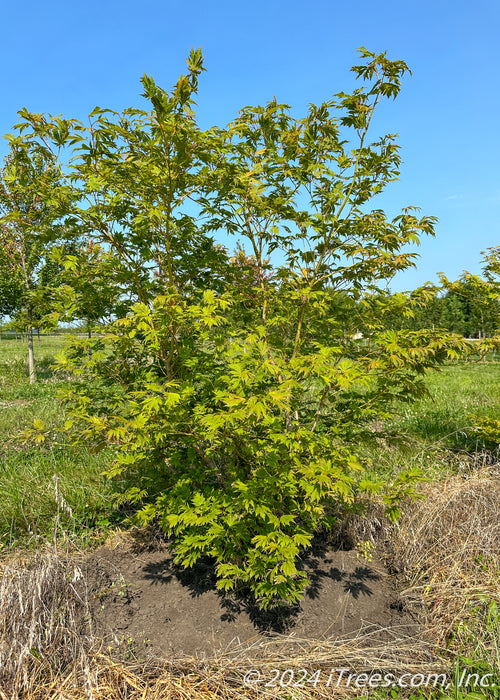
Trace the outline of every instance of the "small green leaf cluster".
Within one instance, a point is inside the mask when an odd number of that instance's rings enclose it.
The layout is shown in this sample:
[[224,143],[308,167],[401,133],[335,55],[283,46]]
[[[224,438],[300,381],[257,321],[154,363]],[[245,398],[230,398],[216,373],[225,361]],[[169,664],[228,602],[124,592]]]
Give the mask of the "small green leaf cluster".
[[487,444],[498,447],[500,446],[500,420],[488,417],[474,416],[473,419],[474,424],[473,429],[476,435]]

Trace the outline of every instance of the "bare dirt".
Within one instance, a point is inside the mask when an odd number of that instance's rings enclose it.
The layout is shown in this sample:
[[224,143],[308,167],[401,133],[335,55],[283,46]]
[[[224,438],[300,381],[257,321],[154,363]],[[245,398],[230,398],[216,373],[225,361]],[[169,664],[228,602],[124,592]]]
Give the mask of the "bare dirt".
[[213,564],[209,559],[188,570],[176,566],[166,546],[153,549],[122,544],[115,548],[101,548],[86,560],[85,569],[95,632],[110,643],[129,645],[137,655],[147,651],[162,656],[208,656],[279,634],[292,635],[299,639],[322,640],[347,636],[371,627],[376,630],[372,638],[380,642],[396,627],[408,636],[418,636],[419,626],[407,610],[396,589],[396,583],[379,556],[375,555],[370,562],[358,557],[355,551],[344,551],[324,546],[310,553],[304,563],[312,583],[300,605],[275,609],[270,612],[261,612],[250,595],[229,596],[217,590]]

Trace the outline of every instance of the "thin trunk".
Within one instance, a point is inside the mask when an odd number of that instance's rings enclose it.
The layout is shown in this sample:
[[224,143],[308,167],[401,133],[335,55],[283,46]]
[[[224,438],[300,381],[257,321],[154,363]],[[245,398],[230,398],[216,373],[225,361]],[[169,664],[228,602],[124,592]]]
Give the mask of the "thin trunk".
[[28,358],[29,376],[29,380],[30,384],[34,384],[36,381],[36,377],[34,357],[33,336],[32,315],[32,311],[30,307],[28,307]]
[[[90,322],[88,322],[87,331],[89,341],[92,337],[92,332]],[[92,360],[92,348],[90,344],[89,343],[88,350],[88,354],[89,360]]]
[[28,330],[27,336],[28,342],[28,357],[29,379],[30,384],[34,384],[36,381],[36,377],[33,342],[33,328],[32,324],[33,320],[33,314],[30,299],[29,301],[30,283],[26,262],[24,242],[21,259],[24,280],[24,284],[28,297],[27,308]]

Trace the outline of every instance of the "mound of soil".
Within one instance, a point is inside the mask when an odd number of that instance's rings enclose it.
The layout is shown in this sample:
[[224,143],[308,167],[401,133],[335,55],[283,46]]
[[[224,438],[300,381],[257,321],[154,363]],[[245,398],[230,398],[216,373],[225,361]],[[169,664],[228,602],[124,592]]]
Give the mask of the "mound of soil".
[[175,565],[167,548],[141,550],[124,544],[115,549],[102,548],[88,558],[85,565],[95,631],[101,637],[118,644],[133,643],[135,653],[150,650],[160,656],[211,656],[234,646],[257,641],[278,633],[292,634],[298,639],[324,640],[354,634],[370,625],[381,628],[372,638],[384,640],[385,629],[397,626],[411,636],[419,629],[410,617],[396,591],[393,577],[389,575],[381,559],[376,556],[369,562],[358,558],[354,551],[341,551],[325,547],[309,555],[304,564],[312,582],[301,604],[262,612],[249,595],[231,596],[217,591],[213,563],[205,560],[187,571]]

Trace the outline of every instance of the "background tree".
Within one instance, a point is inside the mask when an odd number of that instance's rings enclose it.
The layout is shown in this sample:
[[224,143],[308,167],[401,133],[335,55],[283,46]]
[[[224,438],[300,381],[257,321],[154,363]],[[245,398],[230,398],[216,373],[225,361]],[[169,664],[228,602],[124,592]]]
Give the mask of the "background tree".
[[463,319],[463,332],[470,337],[484,338],[493,336],[497,333],[500,325],[500,288],[498,266],[498,246],[483,253],[483,268],[484,278],[465,271],[458,280],[451,283],[444,274],[440,275],[443,287],[447,290],[446,300],[449,306],[454,300],[455,307],[461,307]]
[[496,291],[499,292],[500,282],[500,245],[495,247],[492,247],[483,252],[483,267],[487,280],[494,285]]
[[0,251],[0,315],[5,316],[10,316],[17,308],[19,300],[23,293],[23,285],[21,275],[12,275],[11,259],[6,248]]
[[9,138],[11,149],[4,162],[0,177],[0,246],[2,250],[2,309],[13,316],[15,321],[28,333],[28,362],[30,382],[34,382],[36,377],[33,344],[33,328],[46,311],[46,289],[53,281],[58,272],[49,260],[48,251],[54,236],[54,224],[59,212],[57,199],[58,169],[51,152],[20,136]]
[[94,241],[90,241],[79,246],[72,244],[55,249],[52,255],[53,259],[64,271],[60,276],[60,286],[55,290],[53,304],[55,320],[67,322],[79,321],[83,323],[90,340],[94,326],[104,326],[109,323],[115,315],[121,316],[126,314],[132,302],[125,297],[120,274],[120,261]]
[[[442,287],[427,286],[411,293],[411,297],[416,302],[411,313],[407,315],[401,314],[395,303],[395,312],[387,314],[387,328],[420,330],[426,328],[440,328],[463,336],[479,338],[492,337],[498,332],[500,317],[499,248],[495,247],[483,253],[483,276],[473,275],[465,270],[457,281],[451,281],[441,272]],[[423,296],[419,292],[425,289],[429,292]],[[393,295],[394,303],[399,295]]]

